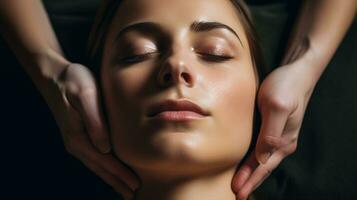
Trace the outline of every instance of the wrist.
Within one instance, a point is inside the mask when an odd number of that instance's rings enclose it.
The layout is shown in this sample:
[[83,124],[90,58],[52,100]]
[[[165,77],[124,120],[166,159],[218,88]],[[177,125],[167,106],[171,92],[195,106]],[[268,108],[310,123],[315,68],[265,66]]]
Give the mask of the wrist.
[[328,64],[328,60],[319,52],[316,51],[312,48],[310,48],[306,53],[306,55],[302,58],[304,63],[305,63],[306,68],[308,68],[309,72],[311,75],[312,79],[316,82],[320,79],[321,76]]
[[71,63],[63,57],[64,56],[52,49],[46,49],[41,52],[33,54],[26,64],[31,65],[26,68],[36,86],[39,91],[44,95],[46,94],[49,89],[47,88],[52,86],[57,81],[60,75],[67,67]]
[[52,49],[46,49],[45,51],[35,56],[35,63],[33,64],[37,65],[39,71],[39,75],[45,79],[57,79],[59,75],[70,63],[67,59],[64,58],[64,56],[57,52]]
[[287,50],[285,55],[282,60],[280,66],[290,65],[294,65],[298,68],[302,68],[301,70],[305,71],[306,76],[315,84],[319,79],[328,64],[328,63],[331,58],[326,52],[326,50],[319,45],[318,45],[311,40],[311,36],[305,35],[307,36],[301,36],[295,39],[295,41],[291,44]]
[[300,57],[291,63],[288,64],[296,67],[303,71],[306,77],[313,86],[317,83],[326,67],[328,63],[321,54],[317,51],[316,51],[310,46]]

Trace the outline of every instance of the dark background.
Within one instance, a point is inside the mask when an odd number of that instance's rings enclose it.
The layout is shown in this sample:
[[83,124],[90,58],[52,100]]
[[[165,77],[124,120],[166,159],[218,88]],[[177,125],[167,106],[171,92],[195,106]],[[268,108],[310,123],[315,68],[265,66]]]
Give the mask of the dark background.
[[[353,24],[337,52],[319,81],[309,103],[301,130],[297,152],[285,159],[264,184],[257,190],[257,195],[263,199],[357,199],[356,189],[357,183],[357,45],[357,19]],[[1,81],[1,134],[1,182],[0,199],[64,199],[68,200],[77,199],[97,200],[102,199],[115,199],[115,194],[111,188],[104,183],[78,161],[65,151],[58,128],[45,102],[38,92],[5,43],[0,37]],[[91,24],[99,0],[76,0],[68,1],[48,0],[44,2],[57,35],[68,59],[74,62],[83,62],[86,43]],[[261,3],[252,0],[250,6],[255,17],[257,30],[261,38],[267,62],[271,70],[277,66],[298,5],[289,1],[276,1]]]

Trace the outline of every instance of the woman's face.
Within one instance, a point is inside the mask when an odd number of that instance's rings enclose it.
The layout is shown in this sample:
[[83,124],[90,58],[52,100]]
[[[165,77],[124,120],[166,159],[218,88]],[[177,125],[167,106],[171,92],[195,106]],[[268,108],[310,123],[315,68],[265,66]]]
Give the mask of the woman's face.
[[[111,131],[114,151],[119,158],[139,173],[144,170],[163,173],[170,170],[176,173],[195,173],[199,171],[227,166],[236,165],[243,158],[250,144],[252,132],[254,104],[257,85],[248,43],[234,6],[229,0],[181,0],[129,0],[121,4],[113,20],[106,39],[101,69],[101,78],[103,93]],[[180,104],[185,100],[200,106],[202,111],[195,110],[187,104]]]

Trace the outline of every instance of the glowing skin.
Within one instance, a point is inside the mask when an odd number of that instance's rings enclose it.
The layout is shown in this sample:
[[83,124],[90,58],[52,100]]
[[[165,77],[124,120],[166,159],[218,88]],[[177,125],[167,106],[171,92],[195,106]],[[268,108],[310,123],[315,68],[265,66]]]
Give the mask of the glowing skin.
[[[122,2],[114,19],[105,42],[101,73],[104,101],[108,115],[114,151],[118,158],[134,169],[141,179],[142,183],[141,188],[137,192],[136,199],[180,200],[197,199],[235,199],[231,186],[231,181],[237,166],[247,151],[252,137],[253,114],[257,83],[247,41],[234,6],[229,0],[202,0],[188,1],[166,0],[131,0]],[[167,99],[184,99],[192,101],[208,112],[210,116],[184,121],[153,120],[146,115],[152,105]],[[207,31],[192,30],[192,23],[203,22],[219,22],[232,28],[240,38],[227,29],[217,28]],[[125,64],[123,58],[138,54],[148,54],[144,58],[134,63]],[[131,24],[150,22],[143,27],[129,30],[118,36],[119,31]],[[205,54],[223,55],[230,58],[222,61],[212,60],[212,57]]]

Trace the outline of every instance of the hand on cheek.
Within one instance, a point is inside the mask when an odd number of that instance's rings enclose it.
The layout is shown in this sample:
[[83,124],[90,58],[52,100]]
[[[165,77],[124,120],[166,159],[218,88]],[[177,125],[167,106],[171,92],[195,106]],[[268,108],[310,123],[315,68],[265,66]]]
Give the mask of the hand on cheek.
[[284,158],[295,152],[297,145],[297,141],[305,110],[313,90],[314,84],[313,80],[306,69],[299,63],[292,64],[280,67],[273,71],[263,82],[258,93],[258,105],[262,118],[262,122],[260,131],[255,149],[234,176],[232,183],[232,187],[236,194],[238,199],[246,199],[271,173],[280,163]]

